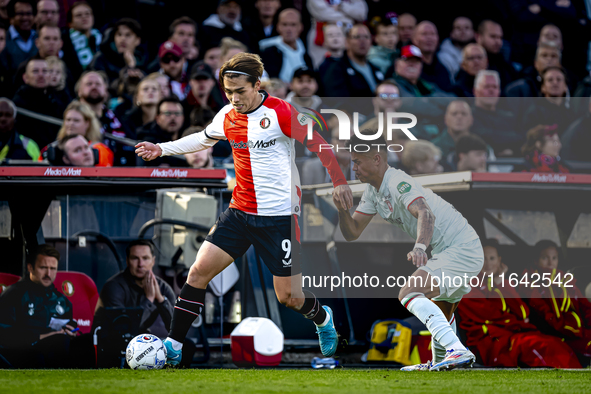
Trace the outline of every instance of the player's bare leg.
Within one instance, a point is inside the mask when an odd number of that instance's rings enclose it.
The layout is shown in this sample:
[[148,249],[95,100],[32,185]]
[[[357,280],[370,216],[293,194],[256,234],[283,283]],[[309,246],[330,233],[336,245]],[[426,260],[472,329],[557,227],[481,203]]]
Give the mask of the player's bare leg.
[[[450,323],[455,324],[451,319],[458,303],[450,303],[443,301],[431,302],[432,298],[437,297],[440,293],[440,286],[432,286],[431,275],[426,271],[419,269],[411,276],[405,287],[401,289],[399,296],[401,303],[423,323],[431,333],[433,340],[443,347],[446,351],[444,359],[432,365],[429,370],[434,371],[471,366],[475,359],[474,355],[461,343]],[[426,370],[424,369],[412,369],[408,367],[404,370]]]
[[176,365],[180,362],[182,354],[182,345],[189,329],[195,318],[202,313],[204,306],[205,293],[207,285],[215,276],[221,272],[233,262],[234,258],[217,246],[207,241],[205,241],[199,250],[195,261],[189,271],[187,281],[183,287],[174,308],[169,336],[164,342],[167,352],[167,364]]
[[313,293],[307,291],[303,291],[301,286],[302,282],[302,275],[299,274],[287,277],[274,276],[274,285],[276,294],[280,303],[293,310],[301,314],[315,323],[319,337],[320,346],[322,354],[326,357],[331,357],[335,354],[338,343],[338,336],[334,326],[333,315],[331,308],[327,306],[322,306]]

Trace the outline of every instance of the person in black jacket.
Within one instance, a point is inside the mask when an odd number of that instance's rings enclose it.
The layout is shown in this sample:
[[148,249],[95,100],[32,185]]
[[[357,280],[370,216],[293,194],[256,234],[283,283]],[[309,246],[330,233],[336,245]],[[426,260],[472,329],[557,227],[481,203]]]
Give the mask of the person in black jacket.
[[[48,87],[48,69],[47,62],[42,59],[30,59],[27,64],[25,73],[23,77],[25,84],[19,88],[14,97],[13,101],[16,106],[39,114],[61,119],[64,111],[68,103],[63,101],[62,99],[53,88]],[[54,141],[59,130],[59,126],[29,117],[19,113],[17,117],[20,133],[34,140],[38,146],[45,146]]]
[[[346,36],[347,46],[347,50],[344,56],[339,60],[330,66],[324,77],[325,94],[330,97],[370,97],[374,96],[376,87],[384,78],[383,73],[376,67],[368,61],[366,57],[371,45],[371,35],[369,30],[365,25],[357,24],[348,31]],[[371,107],[367,109],[371,112]]]
[[[165,281],[155,275],[152,270],[156,261],[154,246],[150,240],[138,239],[130,243],[126,249],[127,268],[108,279],[101,291],[93,326],[101,325],[104,308],[124,308],[141,307],[143,311],[139,325],[139,333],[149,332],[162,338],[166,337],[171,323],[175,297],[173,290]],[[184,352],[183,363],[186,367],[190,362],[195,348],[193,344],[193,352]]]
[[453,92],[453,87],[452,78],[447,68],[440,61],[436,53],[439,42],[439,35],[436,27],[431,21],[421,21],[416,27],[414,31],[412,40],[413,44],[421,50],[422,56],[423,66],[421,78],[435,85],[440,89],[446,92]]
[[120,77],[121,69],[126,67],[130,69],[139,69],[144,71],[147,66],[147,55],[145,49],[140,46],[141,40],[141,27],[138,22],[130,18],[121,18],[113,27],[111,36],[100,47],[100,52],[96,54],[92,62],[89,67],[94,70],[104,71],[111,82]]
[[64,295],[57,290],[53,284],[56,276],[60,254],[56,249],[49,245],[39,245],[27,258],[28,275],[13,285],[7,288],[0,296],[0,352],[13,366],[23,368],[56,368],[68,366],[73,360],[69,357],[70,343],[76,336],[72,304]]
[[[161,100],[158,105],[155,121],[149,123],[137,129],[138,140],[156,143],[160,143],[172,141],[179,139],[182,134],[182,129],[184,122],[184,117],[183,106],[176,96],[171,96]],[[141,165],[148,166],[158,166],[162,164],[167,164],[171,166],[187,166],[186,161],[181,160],[173,156],[160,158],[148,162],[143,160]]]
[[265,69],[271,78],[279,78],[285,82],[290,84],[294,71],[303,66],[313,69],[312,61],[306,52],[303,42],[299,37],[303,30],[300,12],[294,9],[286,9],[279,14],[278,21],[277,30],[281,36],[269,38],[261,41],[259,45],[262,52],[261,56],[265,65]]

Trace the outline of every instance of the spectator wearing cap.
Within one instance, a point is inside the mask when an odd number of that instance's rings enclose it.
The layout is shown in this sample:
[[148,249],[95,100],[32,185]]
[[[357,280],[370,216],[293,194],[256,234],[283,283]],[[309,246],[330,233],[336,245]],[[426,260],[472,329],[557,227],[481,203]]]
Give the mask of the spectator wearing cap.
[[365,25],[357,24],[348,31],[346,37],[347,50],[345,55],[337,62],[331,65],[324,78],[325,94],[330,97],[372,97],[378,84],[384,79],[384,74],[375,66],[367,60],[367,55],[371,46],[371,35],[369,30]]
[[184,100],[190,90],[189,79],[190,66],[183,54],[182,48],[173,41],[168,40],[160,46],[158,55],[160,68],[159,72],[169,77],[169,85],[171,93],[180,99],[178,100]]
[[475,34],[472,21],[468,18],[463,16],[458,16],[453,22],[452,30],[449,37],[442,41],[439,51],[437,55],[440,61],[448,70],[451,76],[456,75],[460,70],[461,64],[463,61],[463,52],[467,45],[475,41]]
[[286,96],[286,101],[295,106],[310,108],[319,112],[322,105],[322,99],[315,94],[318,90],[318,86],[316,74],[313,69],[306,67],[300,67],[294,71],[293,77],[290,84],[290,88],[291,92]]
[[205,51],[210,48],[219,46],[223,37],[230,37],[239,41],[245,45],[252,51],[257,51],[257,44],[250,35],[243,27],[241,21],[242,10],[241,5],[241,1],[237,0],[219,0],[216,14],[211,15],[203,21],[199,34],[199,41],[202,46],[202,50]]
[[0,100],[0,162],[5,159],[26,160],[37,160],[40,154],[38,145],[33,140],[18,133],[15,127],[16,113],[16,107],[12,101],[3,97]]
[[252,34],[252,38],[254,42],[258,42],[264,39],[273,37],[278,35],[276,23],[277,12],[278,12],[282,5],[280,0],[256,0],[254,5],[257,10],[253,16],[244,20],[244,26],[246,30]]
[[458,97],[473,97],[474,83],[477,74],[481,71],[486,69],[488,65],[486,50],[479,44],[472,43],[465,46],[462,52],[462,59],[461,68],[455,77],[454,92]]
[[213,117],[225,104],[218,93],[218,89],[214,89],[216,82],[211,67],[203,61],[199,61],[192,68],[189,82],[190,90],[187,96],[182,102],[185,119],[184,127],[195,126],[200,126],[205,127],[213,118]]
[[309,68],[313,68],[311,59],[307,54],[303,43],[299,37],[303,29],[300,12],[294,9],[286,9],[279,14],[277,28],[279,36],[266,39],[258,43],[261,51],[261,57],[265,65],[265,69],[271,78],[278,78],[282,80],[286,83],[290,83],[294,72],[298,68],[305,66]]
[[438,87],[428,82],[422,78],[422,72],[423,66],[422,57],[422,53],[420,49],[414,45],[409,45],[402,47],[400,56],[394,63],[392,68],[388,71],[387,75],[391,75],[394,71],[393,77],[400,86],[400,93],[402,97],[428,97],[437,95],[442,92]]
[[123,18],[116,22],[109,37],[100,47],[100,52],[96,54],[92,62],[89,67],[93,70],[104,71],[107,75],[110,81],[118,79],[123,68],[145,70],[147,64],[146,53],[144,48],[140,46],[141,40],[141,26],[136,20],[129,18]]
[[399,40],[398,35],[398,28],[389,20],[385,20],[377,23],[375,27],[374,38],[375,44],[370,49],[367,56],[368,60],[382,71],[382,73],[386,73],[389,68],[398,55],[397,46]]
[[500,78],[498,72],[491,70],[482,70],[476,76],[473,89],[475,98],[474,100],[473,115],[474,119],[473,132],[485,140],[494,150],[496,156],[516,156],[525,138],[517,132],[517,120],[515,115],[511,112],[505,109],[499,108],[500,92]]
[[453,86],[452,77],[446,67],[440,61],[437,55],[437,50],[439,42],[439,35],[436,27],[431,21],[422,21],[417,25],[413,34],[412,43],[421,50],[423,64],[421,78],[431,83],[436,85],[442,90],[446,92],[453,92]]
[[506,60],[501,50],[503,46],[503,30],[501,25],[491,20],[484,20],[479,24],[476,35],[476,42],[485,48],[487,52],[488,65],[488,69],[497,71],[500,76],[502,89],[505,89],[509,83],[516,79],[516,72],[512,65]]

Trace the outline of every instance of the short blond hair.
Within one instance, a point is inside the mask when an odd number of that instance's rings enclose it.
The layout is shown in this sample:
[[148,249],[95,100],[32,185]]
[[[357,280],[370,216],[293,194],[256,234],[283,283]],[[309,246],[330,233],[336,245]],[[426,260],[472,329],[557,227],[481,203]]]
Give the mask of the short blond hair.
[[418,163],[426,161],[430,158],[436,156],[441,157],[441,150],[437,146],[430,142],[425,140],[418,140],[414,141],[410,141],[405,144],[401,159],[403,165],[409,169],[415,169]]
[[45,59],[49,68],[50,67],[58,66],[61,68],[62,74],[61,80],[59,82],[55,89],[59,91],[63,90],[65,88],[66,84],[66,74],[67,72],[65,63],[62,60],[55,56],[49,56]]

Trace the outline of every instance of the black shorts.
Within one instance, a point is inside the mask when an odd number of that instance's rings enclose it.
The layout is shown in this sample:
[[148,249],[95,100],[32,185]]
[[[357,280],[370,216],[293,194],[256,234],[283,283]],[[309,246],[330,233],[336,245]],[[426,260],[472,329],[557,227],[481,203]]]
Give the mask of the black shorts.
[[249,214],[233,208],[229,208],[221,214],[216,223],[206,238],[207,241],[219,247],[235,259],[242,256],[252,244],[256,251],[274,276],[286,277],[301,274],[299,231],[297,216],[293,215],[287,216],[260,216]]

